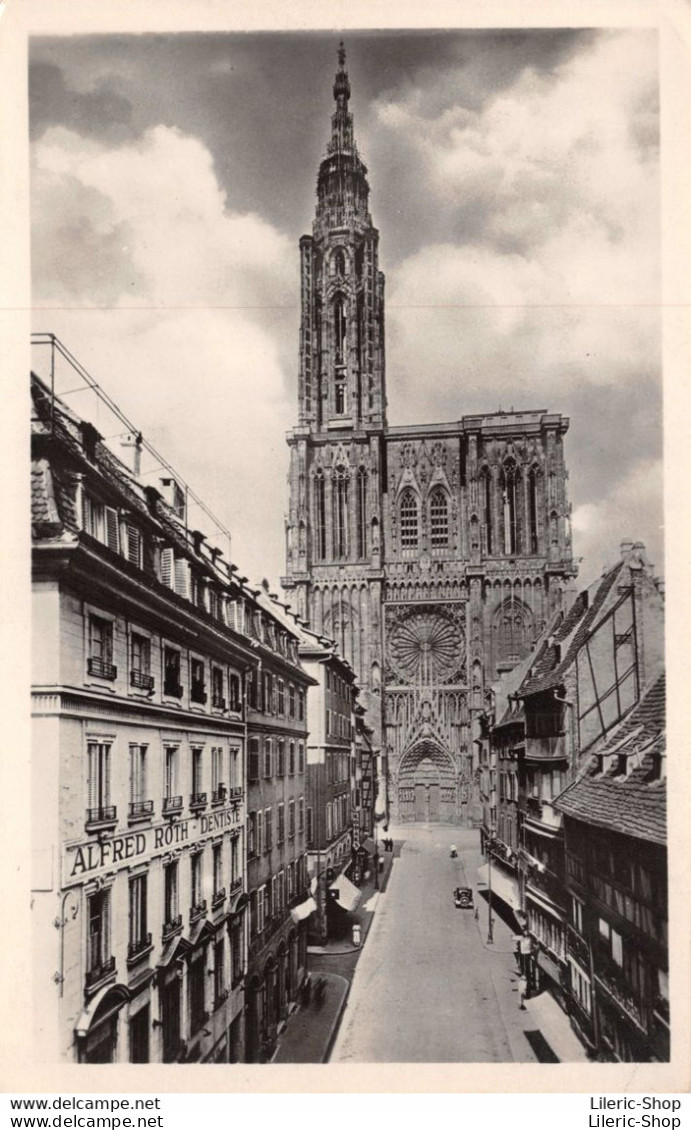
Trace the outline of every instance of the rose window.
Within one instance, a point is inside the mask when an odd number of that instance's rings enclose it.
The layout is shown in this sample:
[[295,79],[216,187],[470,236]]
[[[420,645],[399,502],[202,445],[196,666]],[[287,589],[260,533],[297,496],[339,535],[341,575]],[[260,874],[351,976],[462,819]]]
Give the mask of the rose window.
[[397,676],[404,682],[428,684],[453,681],[454,676],[460,673],[464,660],[465,642],[463,630],[455,619],[437,611],[420,611],[411,614],[395,625],[389,639],[388,648],[388,659]]

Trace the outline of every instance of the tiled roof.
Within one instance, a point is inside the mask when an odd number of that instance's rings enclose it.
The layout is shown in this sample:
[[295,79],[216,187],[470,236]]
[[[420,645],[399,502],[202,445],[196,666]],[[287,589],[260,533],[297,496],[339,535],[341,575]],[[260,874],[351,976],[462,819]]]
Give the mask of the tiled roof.
[[[599,826],[636,838],[662,844],[666,843],[666,781],[657,773],[657,764],[665,750],[665,678],[663,674],[648,690],[619,726],[593,746],[589,752],[592,766],[555,800],[555,806],[567,816],[588,824]],[[603,771],[599,771],[600,755],[616,758],[626,757],[627,773],[618,773],[616,765]]]
[[560,684],[566,672],[574,663],[576,655],[593,626],[606,599],[622,573],[624,562],[620,561],[602,577],[577,597],[570,610],[538,651],[532,663],[531,672],[521,685],[519,691],[521,697],[547,690]]

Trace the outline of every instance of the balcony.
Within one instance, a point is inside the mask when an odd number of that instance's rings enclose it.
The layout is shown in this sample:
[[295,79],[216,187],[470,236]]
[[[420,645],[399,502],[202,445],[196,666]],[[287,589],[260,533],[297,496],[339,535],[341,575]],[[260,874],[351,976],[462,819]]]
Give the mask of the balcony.
[[189,800],[189,806],[191,810],[198,810],[206,807],[208,802],[208,794],[205,792],[200,792],[196,793],[191,793]]
[[171,678],[167,678],[164,683],[164,693],[166,696],[180,699],[183,695],[183,688],[179,680]]
[[632,988],[625,982],[622,971],[618,965],[601,950],[594,955],[594,964],[595,978],[625,1014],[631,1020],[640,1028],[645,1029],[641,1003],[634,995]]
[[192,703],[203,705],[207,703],[208,696],[204,688],[204,684],[198,684],[192,683],[190,694],[190,699]]
[[164,922],[162,930],[162,939],[163,945],[182,930],[182,915],[178,913],[178,915],[169,919]]
[[190,925],[206,915],[207,911],[207,900],[203,900],[191,906],[189,915],[190,921]]
[[111,662],[98,657],[88,657],[87,666],[89,675],[112,681],[117,677],[117,667]]
[[154,804],[153,800],[146,800],[144,801],[136,801],[130,802],[129,809],[129,815],[130,819],[143,819],[151,817],[153,814]]
[[214,910],[223,905],[227,897],[226,888],[223,887],[213,894],[211,906],[213,911]]
[[526,737],[525,754],[526,760],[537,760],[541,761],[558,760],[565,760],[567,756],[565,734],[556,734],[558,735]]
[[214,694],[212,697],[212,707],[217,710],[224,711],[226,710],[226,699],[221,695]]
[[164,816],[169,816],[174,815],[182,811],[183,805],[183,800],[182,796],[171,796],[163,799],[162,812]]
[[130,683],[132,687],[150,692],[154,689],[155,681],[153,675],[134,669],[130,673]]
[[231,799],[236,800],[242,798],[244,791],[244,787],[240,785],[231,787],[229,794]]
[[212,791],[212,805],[217,806],[225,803],[228,795],[228,791],[225,785],[222,784]]
[[237,876],[231,880],[230,885],[230,892],[233,893],[242,888],[243,882],[243,876]]
[[134,963],[150,952],[152,948],[152,934],[149,932],[141,938],[128,944],[127,957],[128,964]]
[[102,981],[114,974],[116,965],[114,955],[90,965],[92,966],[87,970],[85,980],[85,986],[87,990],[94,988]]
[[562,827],[562,815],[553,806],[549,801],[543,800],[533,797],[528,797],[526,807],[526,813],[527,817],[557,831]]
[[117,824],[117,807],[113,805],[90,808],[86,810],[86,829],[91,830],[97,827],[101,827]]

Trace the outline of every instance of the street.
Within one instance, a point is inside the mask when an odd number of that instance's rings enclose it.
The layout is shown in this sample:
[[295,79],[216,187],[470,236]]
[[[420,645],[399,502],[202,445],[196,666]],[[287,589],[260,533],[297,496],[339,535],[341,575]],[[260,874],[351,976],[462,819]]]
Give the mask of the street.
[[[523,1030],[526,1014],[519,1011],[510,932],[501,920],[495,917],[494,944],[487,945],[487,901],[477,897],[478,832],[449,825],[408,824],[390,831],[400,849],[386,892],[381,896],[374,920],[356,971],[349,1000],[330,1062],[536,1062]],[[479,913],[454,908],[453,888],[466,884],[474,889]],[[458,846],[459,858],[450,859],[450,844]]]

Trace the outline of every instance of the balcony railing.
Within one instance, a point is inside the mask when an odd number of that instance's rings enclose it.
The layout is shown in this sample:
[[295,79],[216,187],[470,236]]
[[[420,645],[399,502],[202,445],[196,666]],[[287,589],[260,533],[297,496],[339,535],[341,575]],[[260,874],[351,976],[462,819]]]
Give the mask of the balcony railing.
[[203,900],[191,906],[190,911],[190,924],[194,923],[206,914],[207,910],[207,900]]
[[181,914],[178,915],[164,922],[162,930],[162,941],[164,943],[181,931],[183,919]]
[[140,670],[132,669],[130,673],[130,682],[131,686],[144,690],[149,691],[153,690],[155,683],[154,676]]
[[225,785],[221,785],[212,791],[212,805],[219,805],[225,802],[228,796],[228,791]]
[[200,809],[207,806],[208,800],[208,794],[204,792],[190,794],[189,805],[190,809]]
[[226,889],[224,886],[214,893],[212,900],[212,909],[216,909],[224,903],[227,896]]
[[191,687],[190,698],[192,702],[203,705],[206,704],[208,696],[203,685],[199,685],[193,683]]
[[238,799],[242,797],[244,792],[244,789],[242,785],[238,786],[233,786],[230,788],[229,795],[231,799]]
[[113,824],[117,823],[117,807],[113,805],[109,805],[86,809],[86,823],[87,827],[94,825]]
[[149,817],[153,814],[154,804],[153,800],[147,800],[143,801],[136,801],[130,802],[129,809],[129,815],[131,819]]
[[167,678],[164,683],[164,694],[167,696],[177,698],[182,698],[183,694],[183,688],[179,680],[171,678]]
[[128,944],[127,959],[129,963],[135,961],[150,951],[152,947],[152,935],[150,932],[140,938]]
[[106,977],[109,976],[115,972],[115,957],[111,956],[91,965],[86,974],[85,980],[87,989],[92,987]]
[[117,677],[117,667],[111,662],[98,657],[88,657],[88,674],[112,681]]
[[176,796],[172,797],[167,797],[163,799],[162,810],[164,815],[171,815],[181,811],[183,806],[183,800],[182,796]]
[[230,880],[230,889],[229,887],[231,893],[241,888],[243,884],[243,876],[238,876]]
[[597,952],[594,956],[595,977],[631,1020],[641,1028],[645,1028],[642,1008],[640,1003],[636,998],[632,990],[625,982],[620,968],[609,958],[601,952]]
[[566,758],[565,735],[560,735],[526,737],[525,756],[527,760],[550,760]]
[[226,698],[219,694],[214,694],[212,697],[212,704],[213,708],[218,710],[225,711],[226,709]]

